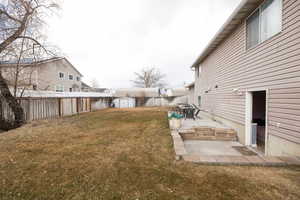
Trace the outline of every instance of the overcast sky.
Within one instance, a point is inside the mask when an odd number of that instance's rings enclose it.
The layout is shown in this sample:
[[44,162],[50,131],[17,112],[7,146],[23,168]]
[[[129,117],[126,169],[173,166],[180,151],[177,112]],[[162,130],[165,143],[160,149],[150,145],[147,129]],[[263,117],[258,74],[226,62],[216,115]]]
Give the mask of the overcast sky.
[[184,82],[188,83],[193,81],[193,74],[190,67],[210,40],[242,0],[118,0],[88,0],[82,1],[64,0],[60,16],[53,19],[49,22],[49,41],[60,48],[74,65],[84,76],[83,80],[90,83],[95,77],[102,87],[116,88],[132,87],[131,81],[134,77],[134,72],[139,71],[144,67],[157,67],[167,75],[166,80],[170,87],[183,86]]

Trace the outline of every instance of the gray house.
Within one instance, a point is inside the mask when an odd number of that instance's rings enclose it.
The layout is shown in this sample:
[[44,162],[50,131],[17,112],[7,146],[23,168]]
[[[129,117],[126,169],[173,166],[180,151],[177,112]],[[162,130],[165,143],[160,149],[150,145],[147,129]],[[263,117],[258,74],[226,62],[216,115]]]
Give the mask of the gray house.
[[267,155],[288,156],[300,156],[300,19],[300,0],[243,0],[242,2],[208,45],[192,66],[195,70],[195,94],[194,98],[206,115],[235,128],[238,132],[240,142],[256,147]]
[[26,87],[26,89],[43,90],[53,91],[60,92],[76,92],[81,91],[82,85],[81,81],[82,75],[66,58],[56,58],[47,59],[34,63],[31,61],[22,61],[18,71],[15,63],[4,63],[0,65],[3,75],[7,80],[10,85],[14,83],[15,75],[17,71],[20,73],[18,83],[19,87]]

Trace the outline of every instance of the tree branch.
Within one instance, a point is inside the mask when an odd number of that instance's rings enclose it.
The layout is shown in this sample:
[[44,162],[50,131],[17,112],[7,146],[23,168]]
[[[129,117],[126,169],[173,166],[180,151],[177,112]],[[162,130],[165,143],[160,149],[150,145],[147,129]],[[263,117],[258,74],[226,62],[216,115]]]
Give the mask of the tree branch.
[[5,11],[1,9],[0,10],[0,16],[2,14],[6,16],[10,19],[19,23],[22,23],[22,21],[12,16]]

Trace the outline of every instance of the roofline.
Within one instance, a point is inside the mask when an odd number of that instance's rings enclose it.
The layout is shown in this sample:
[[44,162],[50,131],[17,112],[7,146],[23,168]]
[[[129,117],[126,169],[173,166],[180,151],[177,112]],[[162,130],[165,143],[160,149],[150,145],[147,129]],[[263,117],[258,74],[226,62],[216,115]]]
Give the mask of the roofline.
[[191,88],[189,87],[195,86],[195,82],[193,82],[191,83],[184,87],[189,88]]
[[249,16],[254,9],[258,7],[258,5],[264,0],[242,0],[242,1],[233,12],[227,20],[215,35],[204,49],[204,50],[198,57],[191,67],[191,68],[195,68],[196,67],[219,46],[222,41],[227,37],[235,30],[237,26],[239,26],[244,19]]
[[81,80],[82,85],[84,85],[88,87],[89,88],[93,88],[91,86],[82,81]]
[[[51,58],[43,60],[36,62],[36,65],[40,65],[43,64],[57,61],[61,60],[65,60],[82,78],[83,76],[74,66],[66,57],[54,57],[52,58]],[[13,66],[17,64],[18,63],[10,63],[6,64],[0,64],[0,66],[2,65],[4,67],[15,67]],[[33,63],[20,63],[21,66],[29,66]]]
[[61,58],[63,59],[70,64],[77,73],[82,77],[84,76],[79,72],[79,70],[76,69],[78,68],[75,68],[73,64],[65,57]]
[[[55,61],[63,59],[63,57],[51,57],[53,58],[49,58],[42,60],[38,61],[34,64],[38,64],[37,65],[46,63]],[[0,63],[0,66],[11,67],[11,66],[15,67],[13,66],[19,63]],[[23,63],[21,62],[18,64],[24,66],[29,65],[27,66],[32,65],[32,61],[31,63]]]

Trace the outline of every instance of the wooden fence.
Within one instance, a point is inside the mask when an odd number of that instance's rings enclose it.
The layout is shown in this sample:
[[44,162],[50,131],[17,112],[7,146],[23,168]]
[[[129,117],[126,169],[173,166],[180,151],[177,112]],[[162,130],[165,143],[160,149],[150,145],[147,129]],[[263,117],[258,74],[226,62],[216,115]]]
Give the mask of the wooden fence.
[[[72,115],[80,113],[87,112],[107,108],[109,107],[110,98],[104,97],[100,98],[88,97],[81,98],[75,97],[77,98],[25,98],[19,99],[21,105],[24,111],[26,121],[38,120],[43,119],[49,119],[59,117]],[[2,100],[0,103],[0,117],[1,117],[7,120],[14,120],[14,115],[11,109],[6,102]]]

